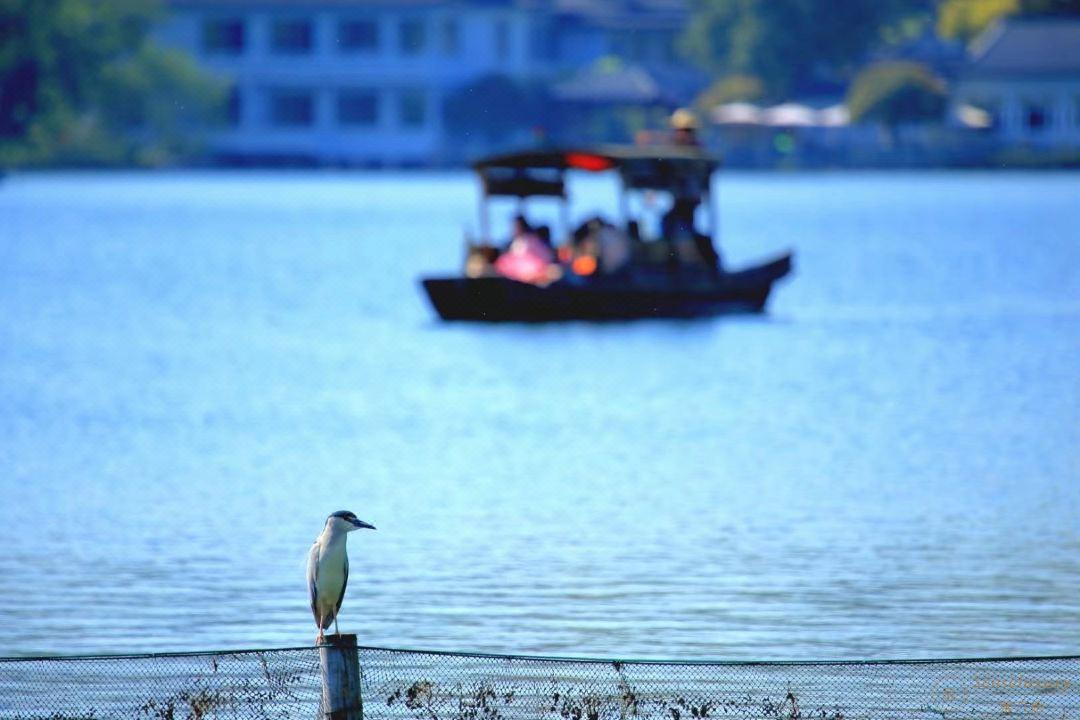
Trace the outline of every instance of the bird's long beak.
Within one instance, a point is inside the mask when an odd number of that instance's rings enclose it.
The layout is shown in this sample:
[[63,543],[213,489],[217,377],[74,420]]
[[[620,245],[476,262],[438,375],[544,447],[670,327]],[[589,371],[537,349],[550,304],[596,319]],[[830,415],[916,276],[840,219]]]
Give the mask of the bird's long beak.
[[368,523],[358,519],[351,522],[358,528],[375,530],[376,529],[374,525]]

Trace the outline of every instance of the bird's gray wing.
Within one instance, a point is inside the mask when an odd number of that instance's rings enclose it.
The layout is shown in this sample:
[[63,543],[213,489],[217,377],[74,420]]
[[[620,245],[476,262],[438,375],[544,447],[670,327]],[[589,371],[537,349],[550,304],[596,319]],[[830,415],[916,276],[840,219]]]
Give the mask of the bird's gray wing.
[[316,585],[318,565],[319,547],[317,543],[314,543],[309,553],[307,569],[307,580],[309,592],[309,597],[311,609],[317,623],[319,619],[316,607],[317,595],[317,585]]
[[349,571],[349,563],[347,553],[345,556],[344,575],[341,592],[336,605],[335,615],[340,611],[348,581]]

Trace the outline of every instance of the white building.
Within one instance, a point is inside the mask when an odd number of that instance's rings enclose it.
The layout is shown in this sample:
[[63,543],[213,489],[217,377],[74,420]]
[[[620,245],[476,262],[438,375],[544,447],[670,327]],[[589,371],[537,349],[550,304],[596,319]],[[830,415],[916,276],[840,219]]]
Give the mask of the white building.
[[[460,156],[444,132],[442,113],[444,98],[469,81],[495,72],[520,80],[550,80],[579,63],[627,49],[664,62],[674,62],[673,46],[686,13],[680,0],[629,0],[594,3],[522,0],[220,0],[170,0],[171,18],[159,33],[161,41],[190,51],[202,64],[233,84],[229,128],[211,139],[215,156],[238,162],[311,162],[325,164],[430,165]],[[630,17],[646,21],[639,38],[626,29]]]
[[1080,19],[1043,17],[1011,19],[990,29],[974,42],[971,62],[957,80],[952,95],[954,114],[961,118],[973,108],[984,111],[988,131],[1003,143],[1045,148],[1080,148]]

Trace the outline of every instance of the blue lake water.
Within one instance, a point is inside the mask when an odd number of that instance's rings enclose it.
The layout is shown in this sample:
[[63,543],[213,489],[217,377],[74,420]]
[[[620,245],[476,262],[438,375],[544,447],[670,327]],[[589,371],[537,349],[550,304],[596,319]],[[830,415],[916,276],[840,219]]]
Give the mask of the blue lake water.
[[[1080,652],[1080,175],[996,173],[724,175],[721,181],[723,254],[733,267],[791,246],[797,253],[797,274],[776,290],[767,316],[597,325],[484,326],[440,324],[417,289],[418,275],[459,268],[463,227],[475,226],[475,185],[467,174],[77,173],[10,175],[0,190],[0,655],[294,646],[314,639],[304,583],[305,554],[328,512],[348,507],[380,530],[351,535],[352,574],[340,625],[371,645],[590,655],[696,658],[929,657]],[[615,205],[609,182],[579,181],[574,216]]]

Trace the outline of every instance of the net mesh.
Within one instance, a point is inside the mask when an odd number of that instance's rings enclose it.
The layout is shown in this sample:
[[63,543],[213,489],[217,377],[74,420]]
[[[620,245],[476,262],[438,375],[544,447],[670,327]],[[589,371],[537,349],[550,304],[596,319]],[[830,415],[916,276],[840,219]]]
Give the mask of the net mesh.
[[[988,660],[839,662],[685,662],[588,660],[359,648],[363,713],[365,719],[410,720],[625,720],[632,719],[701,720],[707,718],[819,718],[829,720],[868,718],[887,720],[1015,718],[1080,719],[1079,656]],[[15,720],[101,720],[105,718],[152,718],[166,720],[208,720],[212,718],[311,718],[322,717],[319,654],[316,648],[132,656],[0,659],[0,718]]]

